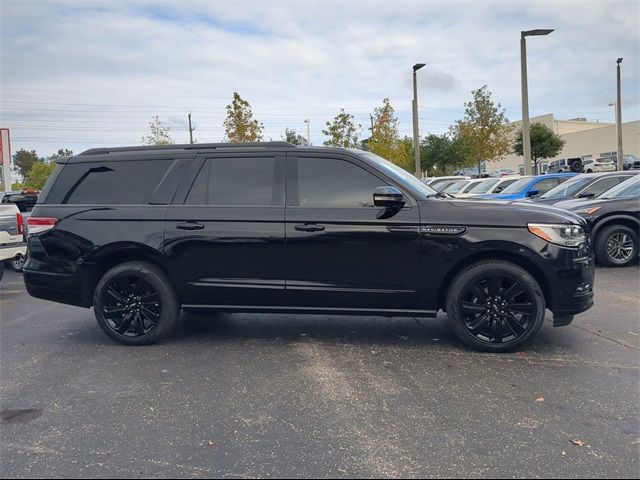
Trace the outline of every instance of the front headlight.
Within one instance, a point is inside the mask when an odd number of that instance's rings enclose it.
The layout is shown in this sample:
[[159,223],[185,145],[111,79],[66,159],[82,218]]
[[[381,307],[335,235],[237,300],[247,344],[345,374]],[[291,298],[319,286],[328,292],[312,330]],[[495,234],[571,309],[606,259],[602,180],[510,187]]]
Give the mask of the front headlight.
[[582,216],[587,215],[591,215],[600,209],[602,207],[588,207],[590,208],[585,208],[578,210],[573,213],[575,213]]
[[586,242],[586,235],[584,229],[577,225],[547,224],[536,224],[530,223],[528,226],[528,230],[533,234],[551,243],[567,247],[577,247]]

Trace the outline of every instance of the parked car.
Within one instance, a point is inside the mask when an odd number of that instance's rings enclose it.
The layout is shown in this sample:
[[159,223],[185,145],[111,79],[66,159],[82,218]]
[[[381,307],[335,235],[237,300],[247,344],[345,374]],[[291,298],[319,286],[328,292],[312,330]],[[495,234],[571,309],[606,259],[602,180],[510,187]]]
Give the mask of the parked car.
[[569,201],[559,203],[555,206],[566,209],[584,217],[589,225],[589,230],[597,261],[607,267],[619,267],[628,265],[637,259],[639,248],[638,239],[640,235],[640,175],[636,175],[610,190],[599,198],[583,202]]
[[478,184],[468,191],[464,196],[467,197],[474,197],[479,195],[488,194],[500,193],[508,186],[521,178],[521,175],[510,177],[489,178]]
[[[15,204],[22,214],[25,228],[26,228],[26,220],[29,216],[38,199],[39,191],[30,189],[28,190],[13,191],[0,193],[0,205],[5,204]],[[15,257],[5,261],[14,271],[21,272],[26,259],[25,255],[20,254]]]
[[621,172],[612,172],[596,174],[583,174],[576,176],[565,182],[553,188],[546,193],[532,200],[538,203],[552,205],[566,200],[575,199],[586,199],[597,198],[631,177],[639,173],[639,171],[623,171]]
[[430,186],[436,190],[440,192],[444,192],[447,188],[461,180],[450,179],[444,181],[431,184]]
[[[640,159],[633,155],[629,154],[625,154],[623,157],[623,170],[636,169],[640,169]],[[606,157],[602,157],[603,160],[608,160],[613,162],[617,166],[617,155],[614,155]]]
[[4,266],[5,262],[15,259],[16,257],[26,255],[26,244],[24,238],[23,224],[24,224],[22,215],[17,206],[11,203],[0,203],[0,282],[4,274]]
[[519,172],[517,172],[511,169],[507,168],[503,169],[498,169],[494,170],[489,173],[489,177],[499,177],[508,176],[519,175]]
[[166,337],[177,326],[180,308],[209,311],[432,316],[444,308],[455,332],[465,344],[483,351],[506,351],[532,340],[544,322],[546,308],[553,312],[555,327],[570,324],[574,315],[590,308],[593,302],[593,256],[585,231],[586,223],[578,215],[543,206],[501,204],[447,198],[401,168],[370,152],[336,148],[300,147],[284,142],[237,144],[208,144],[96,149],[57,162],[29,219],[29,256],[24,269],[25,284],[31,296],[94,309],[98,324],[110,338],[128,345],[148,344]]
[[450,185],[443,190],[442,191],[453,196],[458,198],[462,198],[466,196],[471,189],[485,181],[487,179],[471,179],[467,180],[462,180]]
[[606,158],[600,158],[596,159],[584,159],[583,164],[583,169],[585,173],[613,172],[616,171],[617,167],[614,160]]
[[487,173],[486,172],[482,167],[479,172],[477,167],[468,167],[470,168],[465,168],[454,171],[454,175],[459,176],[478,177],[483,175]]
[[528,176],[522,177],[507,187],[498,194],[476,196],[472,198],[478,199],[480,198],[498,200],[518,200],[535,198],[545,193],[554,187],[578,174],[570,173],[562,173],[560,174],[548,174],[537,176]]
[[582,157],[571,157],[567,158],[557,159],[550,162],[548,167],[547,174],[559,173],[568,172],[578,173],[582,173],[584,168],[583,161]]
[[433,187],[438,184],[444,182],[454,181],[458,181],[462,179],[462,178],[467,179],[472,178],[465,176],[463,177],[456,175],[452,176],[431,177],[425,180],[424,181],[425,184]]

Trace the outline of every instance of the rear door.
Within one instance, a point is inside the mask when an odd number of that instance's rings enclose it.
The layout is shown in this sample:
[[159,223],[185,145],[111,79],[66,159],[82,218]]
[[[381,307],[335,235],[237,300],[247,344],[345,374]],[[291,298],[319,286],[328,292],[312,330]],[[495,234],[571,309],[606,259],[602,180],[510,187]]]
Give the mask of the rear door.
[[348,156],[293,152],[287,154],[287,199],[286,222],[287,246],[287,282],[286,299],[288,305],[304,307],[336,309],[402,309],[415,308],[418,288],[419,253],[419,209],[412,197],[405,191],[406,207],[398,211],[392,212],[373,206],[373,192],[376,187],[389,185],[403,188],[359,160]]
[[202,154],[195,161],[167,214],[165,233],[165,248],[183,304],[188,305],[270,306],[282,304],[285,284],[283,275],[285,234],[284,227],[284,185],[285,159],[283,154],[264,152],[249,153],[221,152],[207,155]]

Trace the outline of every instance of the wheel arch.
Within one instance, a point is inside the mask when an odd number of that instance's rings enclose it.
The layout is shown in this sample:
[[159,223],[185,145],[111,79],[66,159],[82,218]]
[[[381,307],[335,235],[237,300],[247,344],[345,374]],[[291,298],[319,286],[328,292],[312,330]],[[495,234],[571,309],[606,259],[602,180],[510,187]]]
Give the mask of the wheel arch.
[[177,296],[178,292],[175,283],[169,272],[168,266],[162,254],[158,251],[146,245],[132,242],[116,242],[104,246],[95,252],[87,261],[90,266],[86,277],[86,281],[84,297],[89,306],[93,303],[93,296],[97,283],[107,271],[117,265],[128,262],[135,261],[142,261],[153,265],[161,270],[168,278]]
[[545,301],[548,309],[552,302],[551,288],[543,272],[534,263],[524,255],[514,252],[502,250],[487,250],[474,253],[466,257],[453,266],[445,276],[439,288],[437,300],[439,308],[446,309],[446,298],[450,285],[459,273],[469,266],[478,262],[488,260],[504,260],[515,264],[523,268],[533,276],[543,290]]
[[594,243],[597,238],[598,233],[605,227],[616,224],[619,225],[624,225],[638,232],[640,229],[640,221],[632,216],[618,214],[605,217],[596,223],[591,232],[591,238]]

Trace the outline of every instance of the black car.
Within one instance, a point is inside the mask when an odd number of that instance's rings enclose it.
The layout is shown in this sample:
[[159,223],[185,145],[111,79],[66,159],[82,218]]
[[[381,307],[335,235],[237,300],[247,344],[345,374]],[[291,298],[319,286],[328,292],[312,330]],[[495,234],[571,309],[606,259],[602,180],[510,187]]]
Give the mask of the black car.
[[180,308],[206,311],[429,316],[444,308],[457,335],[469,346],[486,351],[505,351],[529,341],[543,325],[546,307],[553,312],[555,326],[570,324],[574,315],[592,307],[594,270],[592,250],[585,232],[586,224],[579,216],[544,206],[456,200],[439,193],[399,167],[369,152],[332,148],[299,148],[285,142],[264,143],[180,145],[89,150],[59,162],[44,188],[29,221],[29,256],[23,274],[31,296],[94,309],[99,325],[112,338],[130,346],[154,342],[169,334],[178,322]]
[[613,172],[584,174],[576,176],[553,188],[544,194],[531,200],[541,204],[553,205],[566,200],[579,199],[590,199],[599,197],[626,180],[632,176],[640,173],[640,171],[621,171],[619,172]]
[[640,175],[635,175],[626,181],[613,188],[597,199],[579,202],[575,201],[559,202],[556,206],[573,212],[585,218],[589,226],[590,235],[594,248],[597,261],[603,265],[611,267],[618,267],[628,265],[637,259],[639,250],[640,222]]

